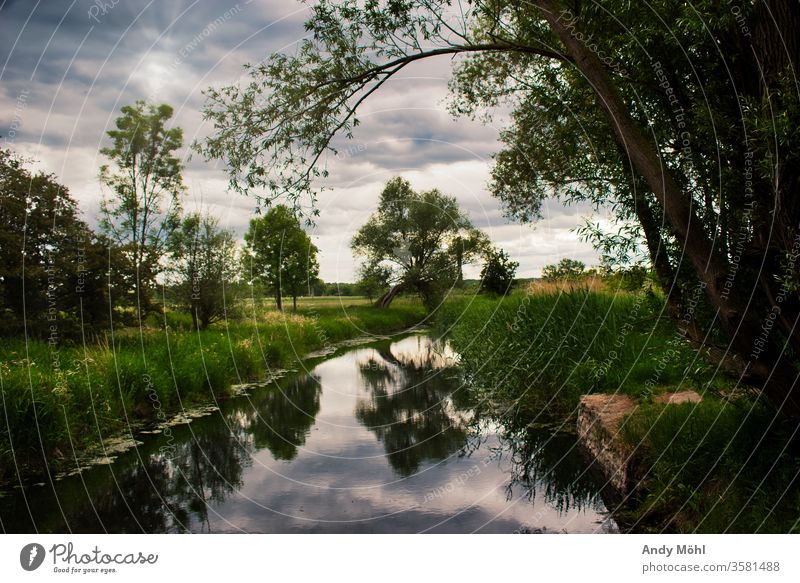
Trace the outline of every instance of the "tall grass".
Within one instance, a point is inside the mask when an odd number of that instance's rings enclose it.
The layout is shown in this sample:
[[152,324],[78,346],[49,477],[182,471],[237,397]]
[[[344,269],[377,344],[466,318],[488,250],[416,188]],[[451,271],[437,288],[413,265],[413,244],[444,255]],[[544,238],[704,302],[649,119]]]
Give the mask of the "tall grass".
[[597,276],[587,276],[572,280],[555,280],[537,279],[527,283],[524,291],[529,295],[533,295],[550,294],[562,292],[586,291],[591,292],[608,292],[614,289],[604,278]]
[[743,533],[800,533],[800,451],[796,437],[796,426],[775,415],[775,410],[752,398],[741,398],[733,401],[707,399],[698,404],[688,403],[668,406],[653,404],[640,406],[623,425],[623,436],[635,451],[642,467],[647,468],[642,497],[636,501],[632,522],[637,530],[649,530],[710,533],[734,532]]
[[547,291],[531,295],[523,294],[497,299],[478,297],[457,299],[446,304],[437,315],[436,326],[438,331],[448,335],[472,384],[487,397],[535,415],[562,417],[574,411],[581,395],[596,392],[620,392],[638,399],[648,399],[668,386],[676,386],[702,388],[713,376],[710,367],[701,361],[663,314],[663,301],[653,293],[620,294],[574,289],[570,291]]
[[[796,425],[785,421],[747,389],[729,390],[736,382],[721,376],[686,343],[663,314],[663,299],[651,292],[613,294],[585,289],[556,288],[498,299],[479,297],[454,299],[439,311],[436,324],[438,331],[449,336],[474,393],[510,419],[553,420],[571,426],[571,417],[582,394],[598,392],[628,394],[639,406],[623,425],[623,437],[635,451],[636,466],[643,469],[643,481],[621,515],[634,531],[703,532],[800,532],[800,449]],[[700,404],[662,405],[651,398],[662,391],[697,389],[705,398]]]
[[298,314],[243,310],[241,319],[219,323],[204,331],[192,331],[190,318],[177,314],[148,318],[146,328],[121,330],[92,345],[72,344],[53,346],[44,341],[13,339],[0,340],[0,387],[3,391],[0,415],[0,481],[12,477],[15,462],[28,472],[73,456],[72,447],[82,449],[126,428],[130,424],[141,424],[176,413],[189,405],[227,397],[233,384],[257,380],[273,369],[293,367],[306,353],[367,333],[382,334],[414,326],[426,316],[420,304],[405,301],[386,310],[365,306],[322,305]]

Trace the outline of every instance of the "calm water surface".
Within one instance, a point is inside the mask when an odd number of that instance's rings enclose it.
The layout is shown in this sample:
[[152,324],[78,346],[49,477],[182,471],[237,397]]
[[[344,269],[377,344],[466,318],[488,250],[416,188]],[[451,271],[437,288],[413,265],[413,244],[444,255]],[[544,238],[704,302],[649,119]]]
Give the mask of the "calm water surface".
[[145,439],[143,445],[118,457],[116,461],[43,486],[31,486],[0,498],[0,520],[6,532],[373,532],[607,532],[616,530],[599,496],[599,483],[577,450],[574,435],[526,429],[515,432],[480,414],[461,384],[447,347],[423,334],[351,350],[318,363],[307,362],[306,370],[224,404],[219,412],[174,429],[171,444],[164,436]]

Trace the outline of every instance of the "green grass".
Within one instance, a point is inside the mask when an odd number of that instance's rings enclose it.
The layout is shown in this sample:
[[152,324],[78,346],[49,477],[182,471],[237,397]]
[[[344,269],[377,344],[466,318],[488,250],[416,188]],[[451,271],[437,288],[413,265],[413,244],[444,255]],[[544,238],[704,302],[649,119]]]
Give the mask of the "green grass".
[[148,317],[146,327],[122,329],[91,345],[60,345],[54,350],[46,341],[13,339],[0,340],[0,379],[3,400],[0,415],[0,481],[13,477],[15,461],[28,474],[66,457],[71,459],[73,446],[81,450],[125,429],[130,424],[145,424],[179,412],[183,407],[229,396],[231,385],[261,379],[273,368],[291,368],[306,354],[364,334],[381,334],[408,328],[423,320],[426,313],[419,303],[404,299],[385,311],[365,304],[345,306],[337,302],[307,303],[296,313],[240,307],[238,320],[218,323],[202,332],[191,330],[191,318],[179,313]]
[[[569,425],[581,395],[598,392],[627,394],[641,405],[623,425],[624,439],[634,448],[638,467],[643,468],[644,482],[619,517],[634,531],[697,532],[800,532],[800,446],[795,436],[797,426],[776,417],[774,411],[745,389],[730,390],[735,381],[721,376],[683,340],[672,323],[663,316],[663,299],[650,292],[615,294],[579,290],[492,299],[479,296],[452,299],[436,315],[436,329],[450,338],[476,397],[484,399],[505,420],[553,420]],[[660,392],[693,388],[705,396],[701,404],[665,405],[654,404],[652,397]]]
[[574,412],[581,395],[598,392],[620,392],[645,401],[667,387],[702,388],[713,379],[713,370],[701,360],[662,313],[662,300],[648,291],[637,295],[576,290],[571,292],[552,292],[529,295],[518,294],[498,299],[482,297],[460,298],[447,303],[436,315],[436,330],[447,335],[462,358],[462,365],[473,385],[486,396],[505,404],[513,404],[518,411],[559,418]]
[[697,404],[690,403],[668,406],[652,404],[640,407],[623,425],[623,435],[646,470],[643,494],[635,503],[628,519],[636,530],[712,533],[799,533],[800,526],[800,453],[792,424],[775,416],[775,410],[751,398],[739,398],[731,402],[712,398]]

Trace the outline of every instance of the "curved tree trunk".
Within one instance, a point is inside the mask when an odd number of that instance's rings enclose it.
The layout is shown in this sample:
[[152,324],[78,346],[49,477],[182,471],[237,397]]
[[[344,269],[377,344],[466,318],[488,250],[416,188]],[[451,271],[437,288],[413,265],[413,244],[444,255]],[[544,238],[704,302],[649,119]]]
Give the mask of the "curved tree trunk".
[[384,295],[380,297],[376,303],[377,306],[381,308],[388,308],[393,300],[399,293],[405,289],[406,285],[403,281],[388,290]]
[[666,221],[685,253],[702,285],[708,299],[717,312],[720,324],[730,338],[730,350],[744,360],[747,379],[761,386],[774,404],[792,417],[800,417],[800,391],[798,387],[798,372],[783,352],[770,342],[759,357],[754,358],[752,354],[761,333],[761,319],[755,308],[736,294],[725,294],[724,285],[730,267],[728,261],[706,231],[692,204],[691,198],[681,189],[661,159],[659,152],[633,117],[621,97],[613,80],[597,56],[567,24],[563,7],[558,0],[534,0],[552,30],[567,49],[577,68],[595,92],[600,106],[605,112],[618,141],[638,173],[643,177],[654,194]]

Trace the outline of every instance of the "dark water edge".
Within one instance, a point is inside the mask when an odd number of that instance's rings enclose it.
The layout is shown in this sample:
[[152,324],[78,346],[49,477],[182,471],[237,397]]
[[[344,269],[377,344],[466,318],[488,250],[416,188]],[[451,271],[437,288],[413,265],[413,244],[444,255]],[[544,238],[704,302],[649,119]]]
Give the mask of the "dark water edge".
[[501,425],[470,398],[446,345],[421,333],[351,349],[328,358],[306,361],[304,370],[221,404],[220,409],[185,426],[172,427],[170,439],[155,435],[113,461],[46,485],[24,487],[0,498],[0,526],[4,532],[149,532],[359,532],[363,533],[438,532],[616,532],[616,523],[608,517],[601,495],[602,482],[578,449],[575,435],[546,428],[514,429]]

